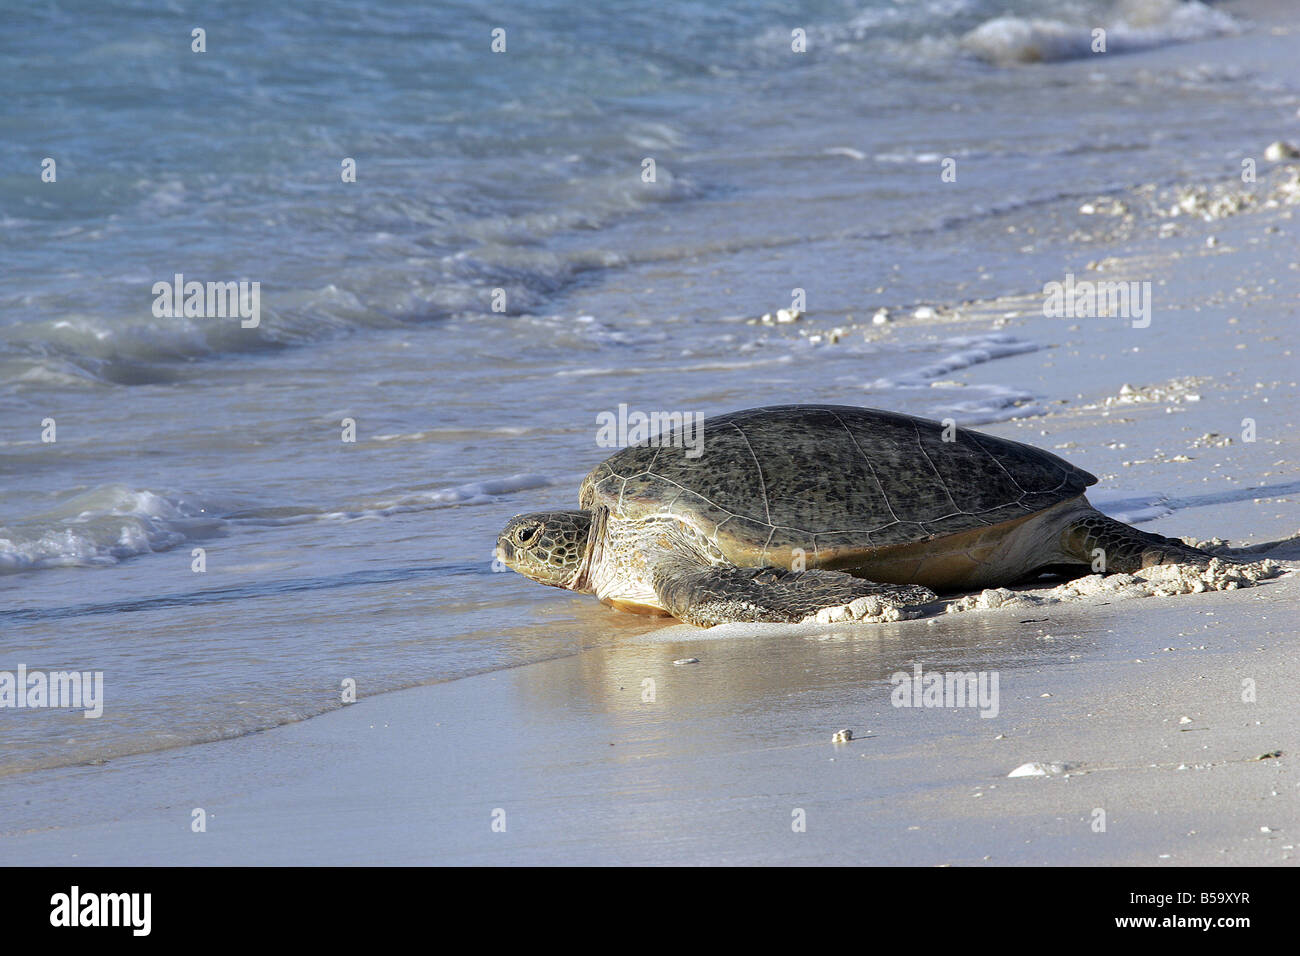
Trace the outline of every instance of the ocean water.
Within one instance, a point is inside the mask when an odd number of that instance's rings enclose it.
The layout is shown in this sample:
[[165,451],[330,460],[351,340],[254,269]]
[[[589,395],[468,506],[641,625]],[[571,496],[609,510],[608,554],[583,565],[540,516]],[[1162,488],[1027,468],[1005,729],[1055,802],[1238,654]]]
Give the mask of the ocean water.
[[[1139,68],[1146,53],[1251,28],[1203,4],[1061,0],[860,0],[630,3],[223,3],[218,7],[82,0],[0,15],[0,443],[0,668],[104,671],[106,713],[7,711],[0,743],[0,773],[24,772],[248,733],[338,707],[343,679],[363,695],[536,661],[660,626],[492,570],[494,536],[512,513],[574,503],[580,477],[610,452],[595,445],[597,414],[618,408],[714,412],[793,400],[865,404],[976,424],[1038,413],[1052,397],[1017,384],[1014,374],[963,389],[961,403],[929,383],[1052,346],[1009,331],[947,336],[934,328],[823,347],[791,327],[750,324],[805,289],[809,318],[823,320],[1034,289],[1032,261],[1060,268],[1081,197],[1137,184],[1220,175],[1235,163],[1229,143],[1257,141],[1274,127],[1280,95],[1243,68],[1207,62],[1179,71]],[[186,280],[260,282],[260,319],[155,316],[155,282]],[[1106,24],[1112,56],[1091,55],[1090,28]],[[942,159],[957,160],[957,182],[940,182]],[[205,29],[206,52],[191,50],[193,28]],[[793,29],[805,31],[807,52],[791,51]],[[505,29],[505,53],[491,50],[493,29]]]

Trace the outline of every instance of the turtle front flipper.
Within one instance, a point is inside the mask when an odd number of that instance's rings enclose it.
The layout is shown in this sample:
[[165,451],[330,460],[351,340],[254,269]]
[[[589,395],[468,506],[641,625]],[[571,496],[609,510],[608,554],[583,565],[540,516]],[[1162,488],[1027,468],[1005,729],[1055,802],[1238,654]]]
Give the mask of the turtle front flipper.
[[1061,545],[1067,555],[1101,573],[1131,573],[1153,565],[1182,564],[1207,565],[1215,556],[1177,540],[1152,533],[1140,531],[1090,508],[1061,532]]
[[820,570],[792,571],[775,568],[747,568],[698,564],[681,558],[665,558],[654,574],[654,588],[665,609],[684,622],[703,627],[732,622],[796,623],[810,621],[823,623],[858,620],[897,620],[910,616],[903,608],[936,600],[935,593],[921,586],[884,584],[857,578],[845,573]]

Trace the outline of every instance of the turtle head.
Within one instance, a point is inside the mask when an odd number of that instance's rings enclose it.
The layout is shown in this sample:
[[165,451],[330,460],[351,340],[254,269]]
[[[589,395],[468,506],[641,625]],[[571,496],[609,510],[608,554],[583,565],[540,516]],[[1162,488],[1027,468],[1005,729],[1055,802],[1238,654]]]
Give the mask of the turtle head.
[[593,515],[589,510],[530,513],[516,516],[509,521],[498,538],[497,557],[513,570],[545,585],[576,589],[588,563],[589,540]]

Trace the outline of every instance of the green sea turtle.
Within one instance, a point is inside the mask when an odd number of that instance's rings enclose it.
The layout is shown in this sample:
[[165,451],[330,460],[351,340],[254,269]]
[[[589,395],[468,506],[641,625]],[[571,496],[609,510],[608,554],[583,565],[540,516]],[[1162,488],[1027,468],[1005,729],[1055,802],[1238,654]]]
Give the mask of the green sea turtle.
[[789,405],[739,411],[705,420],[701,444],[677,443],[672,431],[612,455],[581,482],[578,510],[527,514],[513,517],[498,538],[498,555],[509,567],[541,583],[591,594],[619,609],[670,615],[701,627],[728,622],[784,622],[906,618],[906,608],[937,599],[935,593],[1005,586],[1048,568],[1132,572],[1154,564],[1208,563],[1212,556],[1175,540],[1137,530],[1095,511],[1082,493],[1098,479],[1058,457],[1031,446],[892,412],[847,406]]

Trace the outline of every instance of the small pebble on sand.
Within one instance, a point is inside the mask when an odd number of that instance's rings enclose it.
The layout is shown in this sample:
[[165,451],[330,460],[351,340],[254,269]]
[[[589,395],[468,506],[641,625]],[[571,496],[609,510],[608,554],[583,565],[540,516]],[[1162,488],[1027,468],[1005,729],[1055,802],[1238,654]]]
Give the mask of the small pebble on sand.
[[1068,769],[1068,765],[1060,762],[1045,763],[1041,762],[1031,762],[1020,765],[1006,776],[1013,777],[1057,775],[1063,773]]
[[1300,158],[1300,149],[1288,142],[1279,140],[1272,143],[1265,149],[1264,158],[1270,162],[1280,162],[1289,159]]

